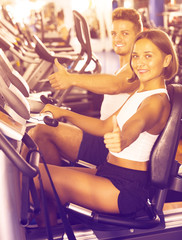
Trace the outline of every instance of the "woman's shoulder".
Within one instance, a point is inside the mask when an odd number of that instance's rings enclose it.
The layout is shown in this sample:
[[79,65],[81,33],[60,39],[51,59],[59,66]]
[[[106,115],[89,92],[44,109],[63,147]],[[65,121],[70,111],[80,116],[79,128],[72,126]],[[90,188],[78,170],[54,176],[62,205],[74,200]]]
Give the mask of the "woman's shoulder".
[[165,92],[160,92],[153,94],[149,96],[144,99],[141,105],[142,107],[145,106],[149,107],[150,108],[154,108],[154,110],[161,109],[161,112],[163,108],[168,109],[170,109],[170,102],[167,92],[163,91]]

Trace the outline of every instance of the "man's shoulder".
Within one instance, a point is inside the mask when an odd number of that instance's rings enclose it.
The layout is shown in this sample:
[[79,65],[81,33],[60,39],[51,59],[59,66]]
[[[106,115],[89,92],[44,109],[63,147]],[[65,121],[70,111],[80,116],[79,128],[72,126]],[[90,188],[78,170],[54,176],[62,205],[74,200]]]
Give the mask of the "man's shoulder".
[[126,67],[122,67],[117,71],[115,75],[119,78],[122,77],[122,78],[125,77],[128,79],[133,78],[134,77],[134,73],[130,66],[127,65]]

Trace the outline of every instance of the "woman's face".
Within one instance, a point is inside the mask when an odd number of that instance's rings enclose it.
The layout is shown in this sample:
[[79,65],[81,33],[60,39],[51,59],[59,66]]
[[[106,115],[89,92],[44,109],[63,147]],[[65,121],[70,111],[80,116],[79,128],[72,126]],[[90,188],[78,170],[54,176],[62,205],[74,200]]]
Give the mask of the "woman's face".
[[144,38],[146,39],[141,39],[136,42],[133,49],[131,65],[132,65],[134,71],[138,77],[141,82],[145,82],[153,80],[161,79],[164,67],[166,67],[166,56],[151,40]]

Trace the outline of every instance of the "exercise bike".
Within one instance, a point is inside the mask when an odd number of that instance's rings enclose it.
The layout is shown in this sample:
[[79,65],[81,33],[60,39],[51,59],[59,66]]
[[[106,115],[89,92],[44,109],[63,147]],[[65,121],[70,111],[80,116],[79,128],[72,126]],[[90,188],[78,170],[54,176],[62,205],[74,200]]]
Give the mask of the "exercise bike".
[[[182,229],[182,208],[163,212],[163,208],[168,190],[173,190],[178,192],[182,192],[182,177],[180,171],[180,164],[175,161],[175,155],[179,139],[181,135],[181,117],[182,111],[181,106],[182,90],[182,86],[177,84],[168,85],[168,89],[172,105],[171,113],[164,131],[160,135],[151,154],[150,163],[151,182],[155,189],[155,193],[149,206],[149,216],[142,215],[127,219],[117,215],[110,215],[94,212],[69,203],[67,206],[63,206],[65,212],[71,220],[69,222],[75,239],[80,239],[84,234],[84,239],[156,239],[181,239]],[[18,149],[11,142],[10,137],[13,135],[9,129],[9,136],[6,132],[2,132],[3,127],[1,127],[1,153],[4,159],[4,163],[9,165],[8,168],[13,169],[13,173],[21,171],[26,176],[28,180],[32,180],[37,175],[38,171],[39,155],[35,144],[28,138],[29,145],[30,149],[35,149],[32,152],[30,162],[25,161],[19,154]],[[8,219],[6,231],[2,229],[0,231],[1,235],[6,235],[6,240],[11,238],[19,228],[17,235],[19,240],[30,239],[45,239],[48,233],[38,228],[23,228],[19,225],[19,213],[14,211],[15,204],[8,198],[8,202],[11,206],[11,221]],[[65,235],[65,228],[64,224],[58,224],[58,228],[52,229],[53,239],[69,236],[67,231]],[[19,138],[14,138],[15,141],[25,141],[26,138],[22,131]],[[13,197],[14,202],[19,203],[19,199],[20,189]],[[22,115],[21,111],[12,105],[15,111]],[[7,194],[3,194],[1,198],[7,201]],[[12,191],[11,187],[7,186],[5,191]],[[26,205],[26,199],[23,197],[23,205]],[[73,224],[72,221],[76,215],[77,220]],[[26,103],[24,107],[23,112],[27,110]],[[5,178],[2,183],[7,184]],[[8,98],[5,101],[11,102]],[[17,181],[12,182],[18,185]],[[13,192],[9,193],[10,197]],[[8,209],[7,215],[10,214]],[[12,181],[8,181],[11,185]],[[17,198],[15,202],[15,195]]]

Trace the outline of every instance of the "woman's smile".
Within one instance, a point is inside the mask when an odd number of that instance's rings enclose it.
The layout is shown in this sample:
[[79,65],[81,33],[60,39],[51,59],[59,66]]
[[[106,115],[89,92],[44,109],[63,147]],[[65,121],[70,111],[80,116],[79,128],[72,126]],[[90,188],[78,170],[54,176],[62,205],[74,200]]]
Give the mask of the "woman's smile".
[[140,74],[144,74],[148,72],[150,70],[144,69],[137,69],[137,72]]

